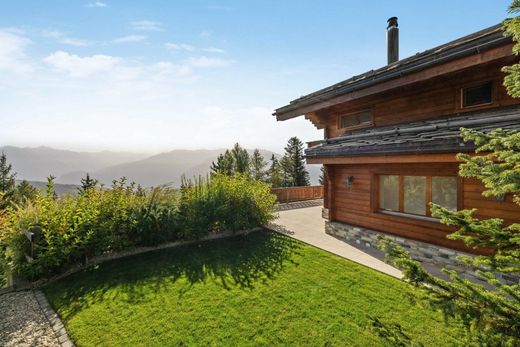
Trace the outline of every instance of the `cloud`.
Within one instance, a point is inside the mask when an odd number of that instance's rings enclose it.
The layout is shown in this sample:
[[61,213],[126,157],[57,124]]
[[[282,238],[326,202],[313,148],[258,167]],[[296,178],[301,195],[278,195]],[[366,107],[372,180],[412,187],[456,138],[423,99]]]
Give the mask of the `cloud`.
[[32,67],[26,60],[25,50],[27,46],[31,41],[23,36],[21,31],[12,29],[0,29],[0,70],[3,70],[16,73],[26,73],[32,71]]
[[92,8],[104,8],[108,7],[108,4],[104,3],[100,1],[96,1],[96,2],[89,3],[85,6]]
[[88,46],[90,43],[87,41],[75,38],[68,37],[62,33],[58,31],[45,31],[44,33],[43,31],[43,36],[54,39],[58,42],[62,44],[74,46]]
[[122,43],[137,42],[146,40],[147,37],[143,35],[127,35],[129,36],[120,37],[113,40],[113,42],[118,43]]
[[118,64],[122,59],[105,55],[97,55],[82,57],[62,51],[57,51],[43,59],[43,62],[59,70],[66,72],[73,77],[84,77],[96,73],[109,70]]
[[218,53],[222,54],[226,53],[226,51],[222,49],[213,47],[208,47],[210,48],[206,48],[202,50],[210,53]]
[[231,65],[233,61],[215,58],[205,57],[207,56],[202,56],[198,57],[192,57],[187,60],[186,63],[191,66],[196,67],[202,68],[219,67],[223,67]]
[[199,36],[202,37],[210,37],[212,34],[212,32],[208,31],[203,31],[199,33]]
[[178,44],[174,43],[166,43],[164,46],[168,49],[173,50],[177,50],[194,51],[195,49],[194,47],[188,44],[182,43]]
[[163,31],[162,24],[162,23],[155,21],[143,20],[139,20],[141,21],[135,21],[131,22],[131,25],[132,29],[136,30],[145,31]]

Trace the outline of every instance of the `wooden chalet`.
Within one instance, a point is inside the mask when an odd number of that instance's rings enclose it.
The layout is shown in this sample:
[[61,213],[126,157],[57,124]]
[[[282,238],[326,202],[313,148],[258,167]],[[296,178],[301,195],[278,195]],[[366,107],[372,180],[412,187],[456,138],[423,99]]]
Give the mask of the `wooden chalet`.
[[[503,218],[508,223],[520,221],[520,208],[512,202],[512,197],[488,198],[481,195],[485,187],[477,180],[458,177],[457,153],[474,151],[475,145],[462,142],[459,131],[461,127],[487,131],[498,128],[520,129],[520,100],[510,97],[503,86],[502,67],[518,62],[518,57],[512,54],[513,43],[510,38],[504,36],[501,24],[477,32],[402,60],[398,60],[398,37],[397,18],[391,17],[387,30],[388,52],[388,65],[351,78],[292,101],[273,112],[279,122],[303,116],[324,132],[324,139],[310,143],[306,153],[307,162],[311,164],[323,164],[325,168],[325,183],[324,206],[328,213],[327,232],[348,240],[364,244],[374,240],[370,235],[392,235],[403,244],[412,244],[425,251],[426,258],[450,257],[453,252],[444,248],[475,253],[460,242],[447,239],[447,234],[453,231],[432,217],[428,204],[434,202],[453,209],[478,208],[477,216],[484,218],[495,217]],[[438,251],[432,254],[430,245],[441,246],[432,248]]]

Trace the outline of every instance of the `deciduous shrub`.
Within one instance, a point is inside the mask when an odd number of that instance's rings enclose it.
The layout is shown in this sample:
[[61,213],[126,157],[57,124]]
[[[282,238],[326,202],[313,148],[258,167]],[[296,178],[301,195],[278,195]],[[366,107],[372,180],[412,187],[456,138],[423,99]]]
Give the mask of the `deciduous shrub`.
[[[79,194],[55,197],[51,179],[46,193],[38,194],[36,198],[23,205],[10,207],[0,214],[0,275],[3,269],[8,269],[28,278],[33,279],[59,272],[71,264],[81,263],[94,256],[109,252],[116,252],[126,248],[138,246],[151,246],[180,239],[197,239],[212,232],[241,230],[259,226],[271,220],[275,199],[270,193],[270,185],[254,181],[245,176],[231,177],[217,175],[208,181],[200,179],[194,184],[185,185],[180,191],[165,186],[146,191],[126,183],[124,179],[114,182],[110,189],[87,189]],[[23,231],[38,226],[41,230],[41,241],[35,245],[32,261],[25,256],[31,254],[31,245]]]

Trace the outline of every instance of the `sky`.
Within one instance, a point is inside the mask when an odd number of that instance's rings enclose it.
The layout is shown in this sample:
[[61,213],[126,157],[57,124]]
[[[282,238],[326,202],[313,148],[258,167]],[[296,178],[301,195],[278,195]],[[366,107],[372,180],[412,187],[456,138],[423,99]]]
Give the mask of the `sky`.
[[84,151],[110,150],[155,153],[178,149],[227,148],[238,142],[246,148],[261,148],[281,152],[290,136],[297,136],[304,141],[322,139],[323,133],[302,117],[278,123],[271,112],[300,96],[386,64],[386,20],[393,15],[399,18],[401,59],[408,56],[498,23],[507,17],[508,1],[496,0],[380,1],[269,1],[254,1],[64,0],[0,0],[0,145],[41,146]]

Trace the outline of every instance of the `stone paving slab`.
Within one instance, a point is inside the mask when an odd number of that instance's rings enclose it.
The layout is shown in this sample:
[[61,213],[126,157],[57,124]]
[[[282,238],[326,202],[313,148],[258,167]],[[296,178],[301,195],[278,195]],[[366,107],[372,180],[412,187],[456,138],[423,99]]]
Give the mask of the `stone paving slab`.
[[32,291],[22,291],[18,292],[13,292],[0,295],[0,346],[13,347],[37,347],[41,346],[48,347],[58,347],[62,346],[57,337],[36,296],[38,294]]
[[400,279],[404,276],[401,271],[386,263],[382,259],[382,253],[378,250],[374,249],[369,252],[365,251],[325,233],[325,221],[322,217],[322,205],[303,208],[284,210],[279,212],[279,216],[271,226],[272,229],[319,248],[389,275]]

